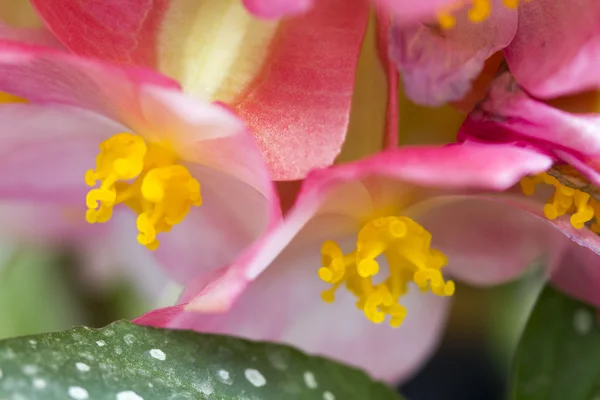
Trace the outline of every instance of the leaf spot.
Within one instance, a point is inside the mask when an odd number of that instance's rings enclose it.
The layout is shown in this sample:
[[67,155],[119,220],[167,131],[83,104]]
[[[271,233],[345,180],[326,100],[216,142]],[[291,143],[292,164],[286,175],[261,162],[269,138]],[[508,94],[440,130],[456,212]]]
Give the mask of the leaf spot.
[[90,371],[90,366],[82,362],[78,362],[75,364],[77,369],[82,372],[86,372]]
[[265,385],[267,383],[265,378],[258,370],[254,369],[246,369],[245,372],[245,376],[246,378],[250,383],[256,387],[261,387]]
[[326,392],[323,392],[323,400],[335,400],[335,398],[334,394],[328,391],[324,391]]
[[304,377],[304,381],[307,387],[311,389],[316,389],[318,386],[318,384],[313,373],[309,371],[305,371],[303,377]]
[[106,342],[102,340],[98,340],[97,342],[96,340],[96,344],[100,347],[102,347],[106,345]]
[[38,370],[37,366],[33,365],[24,365],[22,369],[23,373],[27,375],[33,375],[37,373],[38,371]]
[[593,324],[593,318],[591,314],[588,310],[584,309],[580,309],[575,312],[573,319],[573,326],[576,332],[581,335],[586,335],[591,331]]
[[140,396],[136,393],[132,391],[122,391],[124,392],[119,392],[116,396],[116,400],[145,400]]
[[158,349],[151,349],[149,353],[154,358],[163,361],[166,359],[166,355],[162,350]]
[[34,388],[39,389],[41,389],[40,390],[45,388],[47,384],[45,380],[43,379],[37,378],[33,380],[33,384]]
[[89,398],[89,395],[87,391],[83,388],[76,386],[72,386],[74,387],[69,387],[68,392],[69,396],[73,399],[78,400],[85,400]]
[[218,378],[224,383],[230,385],[232,384],[232,381],[229,372],[225,370],[219,370],[217,373]]

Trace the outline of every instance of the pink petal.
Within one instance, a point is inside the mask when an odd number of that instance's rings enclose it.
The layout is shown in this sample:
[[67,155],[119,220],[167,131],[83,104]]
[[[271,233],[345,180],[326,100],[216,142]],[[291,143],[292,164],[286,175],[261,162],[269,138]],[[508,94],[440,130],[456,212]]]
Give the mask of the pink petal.
[[508,72],[496,79],[488,93],[488,97],[470,116],[459,132],[459,139],[472,139],[487,142],[510,142],[524,144],[538,149],[578,168],[593,182],[600,184],[600,173],[595,166],[600,158],[600,115],[596,113],[584,114],[572,114],[550,106],[531,97],[517,86]]
[[574,297],[600,308],[600,292],[598,289],[600,286],[600,269],[598,265],[598,254],[585,247],[577,246],[571,246],[566,249],[563,255],[553,266],[551,273],[551,277],[553,284],[563,291]]
[[53,36],[51,32],[42,27],[42,23],[40,19],[36,14],[28,1],[16,0],[3,0],[0,4],[0,39],[7,39],[59,48],[63,48]]
[[518,277],[524,270],[561,242],[568,242],[558,230],[550,229],[543,219],[535,218],[510,204],[474,198],[456,198],[447,200],[430,207],[415,219],[433,234],[432,247],[441,250],[448,258],[448,264],[444,269],[450,276],[468,284],[487,286],[508,282]]
[[156,56],[157,29],[169,3],[169,0],[105,0],[101,2],[85,2],[69,0],[31,0],[46,24],[63,44],[78,55],[97,57],[113,61],[130,64],[154,66]]
[[[368,18],[369,8],[366,0],[320,0],[315,8],[306,15],[285,21],[280,29],[284,32],[275,43],[270,57],[260,76],[256,78],[245,95],[234,105],[237,111],[254,132],[275,180],[288,180],[301,179],[313,168],[331,165],[341,149],[347,130],[357,61]],[[311,46],[307,43],[318,43],[318,46]]]
[[121,68],[109,63],[81,58],[65,53],[45,48],[0,40],[0,90],[14,94],[33,102],[58,103],[86,108],[128,125],[132,118],[136,118],[139,113],[139,91],[143,86],[156,86],[175,90],[179,87],[176,82],[148,70],[129,68]]
[[270,19],[279,18],[307,12],[314,6],[316,0],[243,0],[244,4],[249,11],[258,17]]
[[518,82],[534,95],[545,98],[554,97],[586,90],[598,90],[600,86],[600,72],[597,66],[600,55],[600,3],[594,0],[536,0],[519,5],[518,33],[506,52],[506,57],[511,70]]
[[0,197],[6,199],[27,200],[72,206],[82,204],[88,189],[84,181],[85,171],[92,166],[98,151],[98,143],[117,133],[122,132],[124,128],[118,124],[101,116],[81,109],[65,106],[49,106],[29,104],[5,104],[0,106],[0,124],[3,128],[0,143],[0,169],[11,172],[3,174],[0,180]]
[[320,261],[319,244],[312,247],[305,249],[307,257],[281,262],[261,276],[248,288],[229,312],[218,315],[206,315],[184,311],[182,306],[153,311],[135,320],[138,324],[234,335],[253,339],[277,341],[291,344],[311,353],[315,353],[348,363],[369,372],[373,377],[393,382],[406,378],[423,363],[436,345],[443,327],[449,303],[447,299],[421,294],[415,289],[403,299],[403,304],[407,307],[408,315],[402,327],[394,330],[388,326],[371,324],[356,308],[352,296],[341,296],[332,304],[326,304],[320,298],[320,291],[324,289],[316,277],[316,267]]
[[461,12],[457,18],[457,24],[454,28],[440,32],[435,28],[421,24],[406,26],[396,24],[392,29],[390,56],[395,62],[402,76],[404,90],[411,99],[418,104],[436,106],[462,99],[471,89],[473,82],[483,69],[486,59],[509,44],[514,37],[517,27],[517,11],[506,8],[499,4],[494,4],[491,17],[481,23],[475,24],[467,20],[466,10]]

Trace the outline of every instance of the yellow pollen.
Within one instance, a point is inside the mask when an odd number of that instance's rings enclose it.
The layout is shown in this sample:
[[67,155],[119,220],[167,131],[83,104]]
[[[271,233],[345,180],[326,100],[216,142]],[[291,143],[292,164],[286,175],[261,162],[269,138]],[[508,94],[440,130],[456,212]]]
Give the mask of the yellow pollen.
[[[452,296],[455,290],[454,281],[445,281],[440,269],[447,263],[447,259],[443,253],[430,248],[431,234],[420,225],[408,217],[391,216],[373,219],[364,225],[358,234],[356,249],[345,255],[335,241],[325,241],[321,248],[322,266],[318,271],[320,279],[332,285],[330,289],[323,291],[321,296],[324,301],[329,303],[335,301],[335,292],[344,282],[346,287],[357,299],[356,305],[372,323],[380,324],[389,316],[389,326],[396,327],[401,325],[406,315],[406,310],[399,302],[400,297],[407,293],[408,283],[412,281],[424,292],[429,291],[439,296]],[[383,254],[388,261],[389,276],[379,283],[373,283],[373,278],[379,274],[380,266],[376,258]]]
[[138,242],[151,250],[155,250],[159,244],[157,237],[159,233],[170,231],[172,227],[183,220],[192,206],[200,206],[202,202],[199,183],[184,166],[178,164],[175,155],[165,147],[152,143],[146,143],[142,137],[129,133],[121,133],[111,137],[100,144],[100,152],[96,159],[96,169],[86,171],[85,181],[88,186],[95,187],[99,180],[100,186],[89,191],[86,197],[87,212],[86,219],[89,223],[104,223],[110,219],[115,205],[122,203],[137,213]]
[[553,220],[566,214],[570,215],[570,224],[577,229],[581,229],[589,223],[590,229],[596,233],[600,233],[600,225],[596,216],[600,214],[600,202],[590,197],[588,193],[563,185],[554,177],[546,173],[543,173],[535,176],[523,178],[520,183],[524,194],[528,196],[534,195],[536,184],[545,184],[554,186],[555,191],[551,198],[544,207],[544,214],[548,219]]
[[[469,5],[471,5],[467,13],[469,21],[476,23],[480,23],[488,19],[492,11],[492,0],[459,0],[440,10],[437,15],[438,22],[441,28],[446,29],[452,29],[456,24],[456,19],[454,15],[456,12]],[[517,9],[520,0],[502,0],[503,5],[507,8],[512,9]]]

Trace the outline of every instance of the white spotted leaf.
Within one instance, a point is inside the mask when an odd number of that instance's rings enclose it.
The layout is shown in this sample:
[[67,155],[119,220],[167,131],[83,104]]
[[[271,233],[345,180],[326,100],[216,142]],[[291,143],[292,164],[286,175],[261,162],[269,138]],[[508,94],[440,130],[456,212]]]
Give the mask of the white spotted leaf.
[[120,320],[102,329],[76,328],[62,332],[42,334],[4,340],[0,341],[0,399],[5,400],[245,400],[366,400],[397,400],[401,398],[383,383],[373,381],[363,372],[320,357],[309,356],[291,347],[269,343],[249,341],[231,337],[144,327]]
[[598,310],[591,306],[571,298],[548,286],[541,293],[529,318],[515,355],[511,388],[511,400],[600,400],[600,328],[598,320]]

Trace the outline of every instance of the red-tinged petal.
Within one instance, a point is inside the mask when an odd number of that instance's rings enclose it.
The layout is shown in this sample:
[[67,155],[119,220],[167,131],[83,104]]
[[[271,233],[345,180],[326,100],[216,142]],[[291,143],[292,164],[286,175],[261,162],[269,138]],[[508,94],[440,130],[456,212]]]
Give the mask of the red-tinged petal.
[[250,12],[259,17],[270,19],[277,18],[304,13],[310,10],[315,5],[315,0],[243,0],[244,4]]
[[391,41],[390,56],[395,62],[401,74],[404,89],[409,97],[418,104],[433,106],[439,106],[451,101],[459,101],[471,90],[473,82],[483,69],[485,62],[491,55],[507,46],[513,38],[517,29],[517,11],[498,5],[493,8],[492,15],[483,22],[476,24],[468,21],[466,9],[457,16],[457,23],[454,28],[442,31],[436,28],[421,24],[407,26],[396,24],[391,31]]
[[537,0],[523,3],[519,8],[519,18],[517,35],[506,52],[506,58],[513,73],[520,85],[536,96],[544,98],[556,97],[589,89],[600,90],[600,71],[598,67],[600,56],[600,2],[593,0]]
[[138,324],[178,329],[192,329],[196,331],[235,335],[253,339],[274,341],[291,344],[309,352],[333,358],[368,371],[373,377],[395,383],[409,377],[428,357],[437,343],[444,326],[450,299],[421,294],[415,290],[402,299],[409,312],[401,328],[393,329],[388,326],[371,324],[356,308],[354,299],[349,296],[339,296],[334,304],[326,304],[320,298],[321,286],[315,271],[320,262],[319,245],[312,247],[313,255],[282,263],[259,277],[244,293],[232,309],[226,314],[208,315],[185,311],[183,306],[176,306],[151,312],[133,321]]
[[[306,15],[277,22],[253,20],[238,2],[194,2],[174,0],[149,7],[148,3],[130,0],[126,7],[111,1],[94,12],[71,0],[61,0],[69,13],[65,13],[52,2],[36,1],[38,9],[63,43],[77,53],[152,66],[180,81],[185,91],[201,98],[222,101],[234,107],[251,128],[275,178],[281,180],[302,179],[311,168],[331,165],[340,151],[347,131],[357,60],[369,13],[368,0],[322,0]],[[88,22],[95,27],[93,36],[87,34]],[[223,31],[221,26],[228,23],[236,28]],[[106,55],[105,48],[114,49],[115,55]],[[127,30],[129,37],[122,37]]]
[[77,54],[85,56],[92,56],[123,63],[152,66],[156,63],[157,29],[168,5],[169,0],[106,0],[99,2],[85,2],[70,0],[31,0],[35,7],[46,24],[63,44]]
[[59,51],[7,41],[0,41],[0,91],[9,92],[35,103],[56,103],[86,108],[128,125],[139,117],[140,89],[145,86],[155,86],[177,90],[177,83],[165,77],[148,70],[132,68],[121,68],[112,64],[78,57]]
[[517,86],[509,73],[505,73],[497,78],[488,92],[488,96],[469,117],[459,132],[459,139],[472,139],[487,142],[511,142],[537,148],[541,151],[576,167],[596,184],[600,184],[600,113],[576,114],[562,111],[531,97]]
[[115,134],[123,131],[124,127],[99,115],[77,108],[65,106],[51,106],[28,104],[2,104],[0,108],[0,124],[3,128],[0,144],[0,168],[5,172],[0,180],[0,197],[7,199],[54,203],[66,206],[76,206],[82,203],[88,189],[83,178],[98,153],[98,146],[102,141]]
[[3,0],[0,4],[0,39],[7,39],[59,48],[63,47],[59,43],[47,29],[43,28],[42,22],[33,9],[29,1],[17,0]]
[[[310,169],[331,165],[340,151],[347,132],[358,55],[367,23],[369,9],[366,1],[357,0],[350,3],[345,0],[321,0],[311,12],[303,16],[283,22],[265,68],[235,105],[236,110],[248,123],[255,134],[275,180],[291,180],[303,178]],[[319,43],[315,47],[308,43]]]

